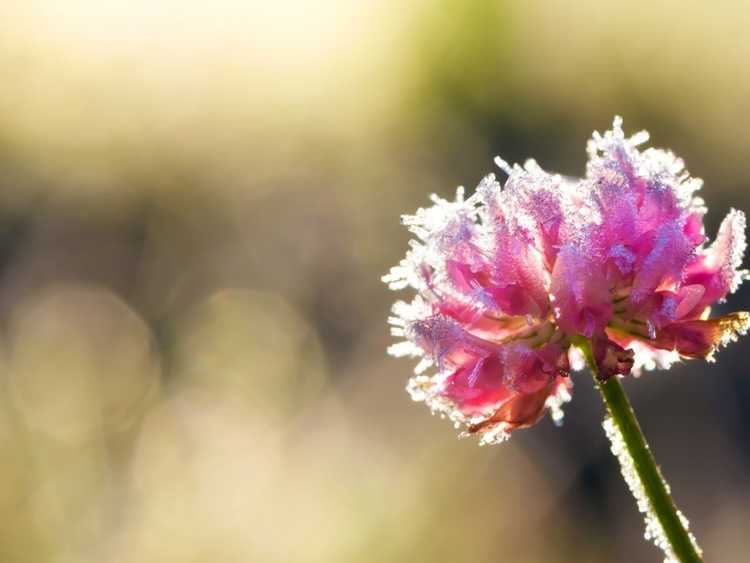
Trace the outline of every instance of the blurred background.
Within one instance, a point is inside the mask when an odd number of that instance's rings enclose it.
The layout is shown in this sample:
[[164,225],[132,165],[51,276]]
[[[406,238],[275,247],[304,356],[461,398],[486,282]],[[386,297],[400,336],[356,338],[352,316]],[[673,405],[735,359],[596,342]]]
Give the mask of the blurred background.
[[[450,196],[459,183],[471,188],[492,168],[495,154],[516,162],[533,156],[546,169],[579,176],[584,170],[586,139],[621,113],[627,131],[649,129],[654,146],[671,147],[705,183],[710,234],[731,206],[750,211],[747,165],[750,154],[750,9],[745,2],[492,2],[481,0],[176,1],[40,1],[0,3],[0,561],[11,563],[606,562],[660,561],[659,551],[642,540],[643,527],[600,427],[602,408],[586,374],[579,374],[562,429],[545,420],[499,447],[479,448],[410,400],[403,389],[413,362],[386,357],[389,293],[379,279],[404,254],[408,237],[398,217],[426,203],[430,192]],[[750,387],[746,339],[719,354],[717,364],[687,363],[626,382],[628,391],[680,505],[711,562],[746,562],[750,514]],[[750,308],[748,287],[731,298],[728,309]]]

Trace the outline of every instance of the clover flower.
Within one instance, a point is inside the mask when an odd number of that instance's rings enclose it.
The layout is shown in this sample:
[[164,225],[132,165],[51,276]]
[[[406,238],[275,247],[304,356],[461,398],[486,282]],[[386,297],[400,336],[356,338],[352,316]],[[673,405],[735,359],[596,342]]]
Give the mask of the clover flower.
[[548,408],[556,422],[562,419],[561,405],[570,399],[570,370],[583,367],[579,343],[588,343],[600,380],[668,365],[681,358],[711,358],[717,349],[748,329],[750,317],[746,312],[710,318],[710,307],[738,288],[747,275],[741,268],[745,245],[745,214],[733,209],[723,221],[714,242],[708,245],[702,221],[707,208],[696,193],[703,183],[683,170],[683,162],[668,151],[637,148],[649,138],[644,131],[626,139],[616,117],[612,130],[589,140],[586,176],[578,180],[544,172],[534,161],[510,167],[500,159],[495,160],[508,176],[502,187],[493,174],[484,178],[470,198],[459,188],[454,202],[432,196],[434,205],[403,217],[403,222],[415,236],[405,259],[382,279],[395,291],[410,287],[417,291],[412,303],[396,302],[390,322],[393,334],[405,340],[388,349],[395,356],[413,356],[421,359],[407,387],[413,398],[480,436],[480,444],[502,441],[514,430],[535,424]]

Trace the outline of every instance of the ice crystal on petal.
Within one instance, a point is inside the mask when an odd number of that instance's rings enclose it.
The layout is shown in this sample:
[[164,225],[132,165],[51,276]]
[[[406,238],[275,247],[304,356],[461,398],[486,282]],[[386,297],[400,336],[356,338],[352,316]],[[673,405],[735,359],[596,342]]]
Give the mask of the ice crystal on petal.
[[721,274],[728,284],[730,293],[736,291],[740,284],[747,278],[748,274],[747,270],[740,270],[746,248],[746,218],[744,212],[732,209],[723,221],[719,229],[719,233],[716,240],[707,251],[708,257],[706,261],[708,265],[721,269]]
[[[644,538],[650,541],[664,553],[664,563],[680,563],[673,552],[670,543],[658,518],[651,505],[633,460],[617,425],[608,415],[603,422],[603,427],[610,442],[612,454],[618,459],[622,475],[629,489],[636,500],[639,510],[644,516],[645,527]],[[689,522],[682,512],[677,513],[697,552],[701,555],[701,551],[692,533],[689,532]],[[665,487],[669,491],[668,483],[664,483]]]
[[[485,431],[480,437],[479,444],[481,446],[498,444],[503,442],[510,438],[510,434],[504,425],[499,424],[494,427]],[[467,433],[466,436],[471,435]]]
[[584,179],[572,179],[548,172],[531,159],[522,166],[494,159],[507,178],[502,184],[494,174],[486,175],[469,198],[460,187],[452,201],[432,195],[432,205],[402,217],[402,222],[415,236],[404,259],[383,278],[392,290],[413,289],[417,294],[411,303],[397,302],[390,320],[392,334],[403,341],[388,349],[393,355],[419,358],[416,373],[408,385],[411,396],[487,443],[502,441],[517,429],[533,425],[548,411],[556,423],[562,420],[561,407],[570,397],[570,371],[582,368],[582,359],[571,345],[576,338],[590,339],[599,374],[603,378],[665,367],[682,358],[712,358],[716,349],[747,331],[750,320],[745,313],[731,313],[719,318],[709,318],[710,307],[732,293],[749,274],[741,268],[745,247],[745,215],[732,209],[712,244],[707,244],[703,222],[706,206],[696,194],[703,183],[686,172],[683,161],[668,151],[641,147],[649,138],[645,131],[626,137],[619,116],[610,131],[594,134],[587,147],[589,157]]
[[625,137],[622,127],[622,117],[616,116],[613,122],[613,129],[602,135],[595,131],[587,146],[589,158],[587,166],[587,176],[595,176],[601,167],[611,168],[627,174],[631,177],[652,178],[664,189],[671,190],[677,197],[682,207],[687,210],[704,213],[705,209],[703,200],[694,194],[702,188],[703,182],[700,178],[691,178],[684,168],[684,162],[670,151],[652,148],[639,152],[638,147],[649,140],[649,134],[645,131],[638,132],[629,138]]
[[707,362],[715,362],[715,353],[722,347],[727,347],[730,343],[738,341],[740,335],[745,335],[750,327],[750,314],[744,312],[740,312],[724,316],[718,319],[718,336],[715,337],[713,346],[706,357]]

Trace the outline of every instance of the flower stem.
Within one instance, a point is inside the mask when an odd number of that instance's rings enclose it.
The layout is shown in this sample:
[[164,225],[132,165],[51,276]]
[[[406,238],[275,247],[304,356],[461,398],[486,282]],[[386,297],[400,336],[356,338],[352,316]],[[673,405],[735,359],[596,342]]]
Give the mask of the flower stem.
[[[651,512],[658,521],[663,531],[664,538],[669,545],[660,546],[679,563],[701,563],[702,559],[698,547],[687,528],[687,522],[677,508],[669,492],[669,488],[658,467],[618,376],[614,376],[603,382],[598,379],[596,366],[589,346],[581,346],[612,421],[618,430],[628,454],[632,460],[632,464]],[[625,469],[622,457],[618,455],[625,474]]]

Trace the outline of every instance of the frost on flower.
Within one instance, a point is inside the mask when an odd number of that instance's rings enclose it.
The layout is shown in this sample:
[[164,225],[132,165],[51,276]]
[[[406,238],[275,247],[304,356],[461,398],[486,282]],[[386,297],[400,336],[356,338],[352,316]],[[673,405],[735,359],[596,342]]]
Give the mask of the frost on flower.
[[404,260],[382,279],[394,290],[410,288],[417,293],[411,302],[397,301],[390,320],[393,334],[403,340],[389,349],[393,355],[419,358],[416,374],[407,385],[412,396],[488,443],[504,440],[513,430],[532,425],[549,409],[555,421],[562,420],[561,405],[571,398],[570,370],[581,366],[580,355],[572,343],[582,338],[589,340],[601,379],[667,365],[681,358],[712,358],[715,351],[746,331],[750,322],[747,312],[709,318],[710,306],[734,291],[748,274],[740,269],[745,247],[745,215],[733,209],[722,223],[716,239],[708,245],[703,226],[705,204],[696,194],[702,182],[688,175],[681,160],[668,151],[637,148],[649,138],[645,131],[626,138],[616,117],[612,130],[602,135],[595,133],[589,144],[585,178],[572,180],[548,173],[532,161],[511,167],[497,159],[508,177],[503,186],[492,174],[486,177],[468,199],[460,187],[453,202],[433,196],[433,205],[402,218],[415,237]]

